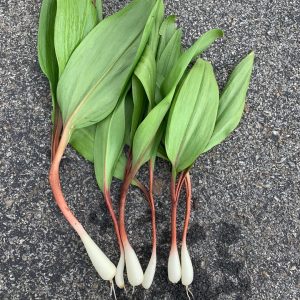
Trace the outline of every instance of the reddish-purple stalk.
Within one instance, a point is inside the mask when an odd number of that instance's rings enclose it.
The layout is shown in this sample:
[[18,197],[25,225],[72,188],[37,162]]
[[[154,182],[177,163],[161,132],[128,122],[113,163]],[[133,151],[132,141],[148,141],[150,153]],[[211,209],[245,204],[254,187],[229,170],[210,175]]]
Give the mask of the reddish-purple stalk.
[[[189,223],[190,219],[191,209],[191,199],[192,189],[190,176],[188,171],[184,178],[185,187],[186,191],[186,209],[184,227],[182,237],[182,244],[186,244],[186,241]],[[179,192],[180,194],[180,189]],[[179,193],[178,196],[179,198]]]
[[113,222],[114,228],[117,238],[119,246],[121,253],[123,252],[123,246],[120,234],[119,226],[117,218],[115,212],[113,208],[112,201],[109,189],[105,186],[104,187],[104,196],[106,204],[107,207],[110,215]]
[[137,256],[135,252],[131,246],[126,232],[125,220],[125,216],[126,198],[128,190],[138,170],[137,166],[133,167],[132,164],[131,154],[128,159],[123,182],[121,190],[119,212],[119,224],[120,234],[122,242],[124,248],[126,269],[127,273],[127,277],[129,282],[133,287],[142,284],[144,276],[143,271],[140,264]]
[[59,170],[60,163],[63,155],[68,143],[68,138],[69,134],[68,130],[65,129],[59,143],[57,149],[55,149],[55,143],[57,142],[58,136],[56,133],[57,132],[55,129],[53,148],[55,154],[52,161],[49,173],[49,180],[55,200],[61,211],[67,220],[70,224],[80,236],[85,233],[85,231],[80,223],[71,211],[65,199],[61,189]]
[[152,236],[152,245],[154,253],[156,253],[156,247],[157,243],[156,236],[156,215],[155,204],[153,194],[154,173],[153,164],[152,160],[150,160],[149,163],[149,190],[137,179],[135,177],[134,181],[136,185],[143,193],[147,200],[150,207],[151,213]]
[[143,193],[147,200],[150,206],[149,193],[146,187],[136,178],[134,178],[134,183]]
[[157,242],[156,239],[156,215],[154,199],[153,194],[153,185],[154,179],[153,181],[154,175],[154,171],[153,167],[154,165],[152,160],[150,160],[149,165],[149,203],[151,211],[152,232],[152,250],[155,255],[156,253],[156,246]]
[[179,177],[176,189],[176,198],[178,202],[179,195],[182,188],[182,186],[185,181],[185,177],[188,171],[184,170],[186,171],[181,172],[180,176]]
[[131,168],[131,155],[129,155],[127,162],[124,179],[123,182],[121,189],[120,203],[119,212],[119,226],[121,239],[124,246],[125,248],[125,244],[128,244],[128,239],[126,231],[125,220],[125,215],[126,199],[127,193],[131,183],[133,180],[137,172],[136,170]]
[[53,129],[51,140],[51,162],[52,162],[55,156],[60,140],[61,135],[63,128],[63,124],[62,119],[61,112],[58,106],[56,104],[55,112],[55,116],[54,120]]
[[191,182],[190,175],[188,171],[183,171],[180,175],[176,188],[176,192],[175,194],[176,200],[175,202],[177,207],[177,205],[179,200],[180,194],[183,184],[185,184],[186,194],[186,206],[185,219],[183,232],[182,239],[182,243],[186,243],[186,240],[188,229],[190,219],[191,209],[191,196],[192,192],[191,187]]
[[177,208],[178,204],[179,196],[181,189],[186,177],[187,171],[183,171],[180,175],[176,186],[176,176],[174,175],[172,176],[170,189],[171,191],[171,242],[171,250],[177,248]]
[[53,193],[54,198],[58,206],[66,219],[79,235],[82,235],[85,231],[78,220],[75,216],[71,211],[65,199],[61,189],[59,171],[60,162],[68,142],[64,141],[61,135],[63,131],[63,124],[61,112],[58,106],[56,106],[55,111],[55,117],[53,127],[52,137],[51,142],[51,165],[49,173],[49,180]]
[[175,248],[177,252],[177,221],[176,223],[177,215],[177,207],[178,201],[176,193],[176,176],[172,176],[170,188],[171,194],[171,252],[174,251]]
[[153,249],[156,249],[156,215],[155,204],[153,194],[154,173],[153,165],[152,161],[149,161],[149,191],[138,179],[134,178],[134,182],[137,187],[142,191],[150,207],[151,213],[152,237],[152,241]]

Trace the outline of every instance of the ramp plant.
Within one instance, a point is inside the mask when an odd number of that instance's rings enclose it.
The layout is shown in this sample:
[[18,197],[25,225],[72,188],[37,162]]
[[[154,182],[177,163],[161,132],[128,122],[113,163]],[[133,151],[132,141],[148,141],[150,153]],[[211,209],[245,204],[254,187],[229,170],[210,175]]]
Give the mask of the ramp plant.
[[[212,29],[205,33],[186,51],[181,46],[182,30],[177,28],[175,16],[165,17],[163,0],[134,0],[124,8],[109,17],[103,18],[101,0],[44,0],[41,9],[38,40],[38,53],[40,66],[49,81],[52,98],[52,122],[51,163],[49,178],[55,201],[66,219],[79,235],[94,266],[102,279],[111,281],[115,278],[118,288],[125,288],[124,271],[125,266],[129,284],[134,287],[141,284],[146,290],[150,288],[155,277],[157,254],[156,204],[153,193],[155,161],[159,156],[171,164],[170,195],[170,215],[171,246],[167,265],[169,282],[174,283],[180,282],[185,286],[188,298],[191,293],[190,289],[194,276],[192,261],[188,248],[187,238],[191,210],[192,188],[190,171],[196,160],[224,140],[238,125],[242,116],[254,60],[253,52],[246,56],[232,72],[224,89],[220,92],[211,62],[198,58],[209,46],[224,35],[221,29]],[[111,218],[120,252],[120,257],[116,267],[90,237],[68,205],[61,188],[59,170],[61,160],[68,143],[86,159],[94,164],[95,176]],[[127,235],[125,214],[127,194],[131,186],[138,187],[143,193],[151,209],[152,251],[145,273]],[[186,195],[186,211],[181,240],[181,250],[179,256],[177,232],[177,207],[183,187]],[[111,189],[114,177],[123,181],[118,204],[112,202]],[[149,164],[149,180],[147,188],[137,177],[142,166]]]
[[144,33],[144,29],[152,10],[154,1],[134,1],[121,11],[101,22],[80,44],[72,54],[58,82],[56,96],[61,113],[63,126],[62,134],[52,162],[49,177],[51,187],[57,203],[65,217],[80,236],[95,267],[102,278],[106,280],[112,280],[115,275],[115,267],[101,251],[92,240],[68,207],[61,190],[59,175],[59,166],[62,156],[74,130],[87,127],[100,121],[109,115],[114,108],[139,58],[143,51],[144,45],[149,35],[149,29]]

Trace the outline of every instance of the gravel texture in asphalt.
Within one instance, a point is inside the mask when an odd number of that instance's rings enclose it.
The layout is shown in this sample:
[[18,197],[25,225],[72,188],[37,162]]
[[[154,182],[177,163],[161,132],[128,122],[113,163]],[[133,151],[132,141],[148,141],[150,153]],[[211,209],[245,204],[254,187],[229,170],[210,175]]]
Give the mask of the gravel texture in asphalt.
[[[195,299],[300,299],[300,256],[299,252],[300,196],[300,105],[300,38],[300,0],[229,1],[169,0],[166,4],[168,14],[176,14],[184,32],[183,46],[188,47],[199,35],[212,28],[219,27],[225,31],[225,37],[213,45],[203,56],[213,63],[221,87],[235,64],[253,48],[256,54],[255,67],[247,99],[246,112],[238,129],[223,143],[198,160],[191,172],[193,185],[193,207],[188,242],[195,269],[195,279],[191,288]],[[98,277],[90,262],[78,237],[65,220],[53,201],[47,178],[50,160],[51,100],[47,81],[39,69],[36,48],[39,10],[42,1],[1,0],[0,7],[0,213],[0,299],[110,299],[110,286]],[[69,148],[61,165],[62,185],[69,204],[88,231],[113,261],[117,263],[118,251],[112,227],[102,196],[97,187],[92,166]],[[158,266],[154,284],[148,292],[138,287],[133,295],[117,290],[118,299],[186,299],[184,286],[170,284],[167,279],[167,263],[170,235],[169,165],[159,160],[157,167],[155,192],[158,230]],[[141,193],[133,187],[129,194],[126,214],[130,240],[145,268],[151,248],[150,213]],[[104,13],[109,15],[124,5],[127,1],[111,0],[104,2]],[[182,229],[185,202],[181,200],[178,217],[180,233]],[[120,183],[115,182],[113,188],[114,201],[118,199]],[[140,172],[139,177],[146,183],[147,168]]]

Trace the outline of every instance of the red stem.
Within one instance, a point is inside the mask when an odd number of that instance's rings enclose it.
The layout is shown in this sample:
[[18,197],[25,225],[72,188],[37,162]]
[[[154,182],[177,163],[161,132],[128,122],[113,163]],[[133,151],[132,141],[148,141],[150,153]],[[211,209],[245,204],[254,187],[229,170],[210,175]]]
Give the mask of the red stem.
[[183,179],[183,174],[184,176],[183,172],[181,172],[179,177],[178,180],[176,190],[176,199],[177,199],[179,195],[177,194],[179,193],[181,188],[181,184],[179,183],[181,183]]
[[62,157],[67,146],[69,140],[70,132],[68,127],[66,127],[63,132],[60,142],[56,150],[55,155],[51,164],[49,175],[49,180],[54,197],[56,202],[66,219],[74,229],[81,237],[85,232],[85,231],[80,223],[71,211],[67,204],[67,203],[62,192],[60,181],[59,172],[59,168]]
[[183,171],[180,175],[180,177],[179,177],[176,189],[176,201],[178,202],[179,197],[181,189],[182,189],[182,186],[185,180],[185,177],[188,171]]
[[110,191],[108,190],[106,186],[104,188],[104,196],[106,204],[113,222],[114,228],[117,238],[119,246],[121,253],[123,250],[123,246],[120,234],[119,226],[115,212],[112,205],[112,200],[110,195]]
[[191,209],[191,193],[192,195],[191,181],[189,173],[187,172],[184,179],[186,191],[186,208],[185,221],[184,226],[182,239],[182,243],[186,243],[186,241],[188,229],[190,219]]
[[153,194],[153,181],[154,173],[152,160],[150,160],[149,165],[149,204],[151,209],[151,213],[152,231],[152,243],[153,251],[157,252],[156,251],[156,215],[154,199]]
[[172,176],[170,189],[171,191],[171,198],[172,204],[171,211],[172,209],[171,216],[171,248],[176,247],[177,247],[177,226],[176,222],[177,212],[177,202],[178,204],[176,197],[176,177]]
[[54,121],[53,128],[51,143],[51,162],[52,162],[56,154],[57,149],[59,144],[61,135],[63,128],[63,124],[61,112],[58,106],[59,105],[56,105],[55,112],[55,117]]
[[134,182],[137,187],[142,191],[146,198],[150,206],[150,198],[149,193],[145,186],[136,178],[134,178]]
[[119,226],[120,234],[123,246],[124,246],[128,243],[128,239],[126,231],[125,218],[126,199],[127,193],[131,183],[137,172],[136,170],[131,168],[131,152],[128,159],[123,182],[121,190],[120,202],[119,213]]

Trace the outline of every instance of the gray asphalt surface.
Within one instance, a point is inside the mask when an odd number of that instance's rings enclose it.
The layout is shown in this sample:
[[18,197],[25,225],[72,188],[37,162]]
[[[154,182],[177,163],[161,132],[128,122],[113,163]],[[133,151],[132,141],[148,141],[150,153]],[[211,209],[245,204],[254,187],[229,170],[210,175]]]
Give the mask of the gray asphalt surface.
[[[184,32],[184,45],[188,46],[201,34],[210,28],[219,27],[225,31],[225,37],[203,55],[213,63],[221,86],[236,63],[253,48],[256,54],[254,74],[248,96],[246,112],[240,126],[229,139],[198,160],[192,172],[193,192],[193,209],[188,240],[195,271],[195,278],[192,288],[195,299],[300,299],[300,259],[299,250],[300,204],[300,177],[299,173],[300,153],[300,50],[300,0],[231,1],[223,0],[217,1],[181,0],[166,1],[168,14],[176,14]],[[0,200],[0,299],[110,299],[109,286],[100,279],[91,265],[79,239],[66,222],[52,199],[47,177],[50,159],[51,105],[48,83],[39,69],[36,50],[38,16],[41,1],[1,0],[0,9]],[[113,261],[117,262],[118,252],[111,223],[93,175],[92,165],[80,158],[72,149],[68,149],[61,167],[63,189],[71,206],[89,232]],[[138,287],[133,296],[117,291],[118,299],[186,299],[184,287],[168,283],[166,270],[169,247],[169,165],[159,161],[156,171],[156,194],[158,221],[158,268],[154,284],[148,292]],[[150,253],[150,217],[149,210],[139,191],[132,189],[129,194],[127,214],[130,239],[145,268]],[[126,1],[105,1],[104,12],[108,14],[123,6]],[[116,182],[113,189],[114,200],[118,198],[120,184]],[[178,220],[183,219],[184,205],[181,201]],[[139,175],[146,182],[147,173],[144,169]]]

